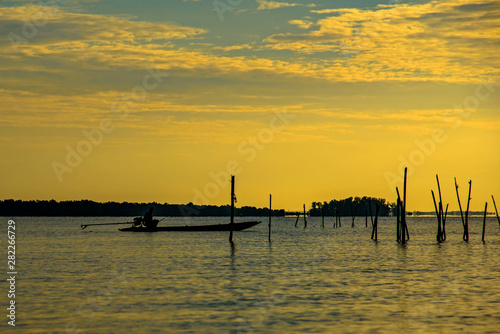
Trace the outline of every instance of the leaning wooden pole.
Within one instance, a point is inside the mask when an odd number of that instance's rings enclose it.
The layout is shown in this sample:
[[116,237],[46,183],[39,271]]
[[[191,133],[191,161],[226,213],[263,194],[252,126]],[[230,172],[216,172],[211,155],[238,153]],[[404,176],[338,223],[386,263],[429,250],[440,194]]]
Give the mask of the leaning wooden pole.
[[407,180],[407,167],[405,167],[404,174],[404,183],[403,196],[402,205],[401,220],[402,224],[401,229],[401,243],[404,244],[406,243],[406,228],[407,230],[406,221],[406,210]]
[[493,202],[495,210],[496,216],[500,227],[500,218],[497,208],[493,195],[491,195]]
[[483,220],[482,235],[482,242],[484,243],[485,239],[484,241],[485,235],[485,228],[487,213],[487,203],[488,205],[487,201],[485,204],[485,208]]
[[460,197],[459,194],[458,189],[459,187],[456,180],[456,176],[454,179],[455,181],[455,185],[457,197],[458,202],[461,216],[462,222],[464,229],[464,235],[465,233],[465,222],[463,212],[461,205]]
[[374,223],[372,227],[372,232],[371,239],[377,241],[378,239],[378,216],[380,208],[380,204],[376,203],[376,211],[375,216]]
[[449,205],[450,204],[447,204],[443,219],[442,220],[442,233],[443,239],[445,242],[446,238],[446,221]]
[[397,223],[397,240],[399,243],[400,239],[400,220],[401,202],[399,196],[400,195],[398,195],[396,211]]
[[401,238],[402,232],[401,234],[402,222],[402,210],[403,206],[399,191],[398,187],[396,187],[397,199],[397,241],[400,242],[401,242]]
[[300,211],[297,215],[296,222],[295,223],[295,227],[297,227],[300,216]]
[[270,243],[271,241],[271,229],[272,211],[272,196],[270,193],[269,198],[269,230],[268,239]]
[[444,224],[445,224],[443,220],[444,214],[442,198],[439,179],[437,174],[436,173],[436,178],[438,189],[439,200],[438,207],[439,212],[438,213],[438,224],[437,241],[442,243],[445,239],[444,232]]
[[438,243],[442,242],[442,238],[441,221],[441,212],[438,208],[433,190],[431,190],[431,192],[435,209],[437,219],[438,223],[438,228],[437,232],[436,239]]
[[464,236],[464,240],[468,242],[469,240],[469,221],[468,219],[471,196],[471,185],[472,181],[470,179],[469,184],[469,191],[468,196],[467,207],[465,215],[465,227]]
[[234,201],[235,197],[234,190],[235,181],[235,177],[233,174],[231,177],[231,210],[230,227],[230,231],[229,240],[232,244],[233,240],[233,236],[234,220]]

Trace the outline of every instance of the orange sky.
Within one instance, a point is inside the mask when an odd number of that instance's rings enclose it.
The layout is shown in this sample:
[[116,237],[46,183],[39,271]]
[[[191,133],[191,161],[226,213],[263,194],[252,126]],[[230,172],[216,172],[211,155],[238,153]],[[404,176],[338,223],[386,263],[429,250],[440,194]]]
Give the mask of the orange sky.
[[0,143],[2,184],[0,198],[114,201],[223,204],[229,203],[228,174],[236,174],[238,205],[267,206],[269,192],[273,194],[274,207],[297,210],[305,203],[357,196],[381,197],[395,202],[395,186],[402,187],[401,177],[404,166],[409,166],[408,210],[433,210],[431,189],[436,190],[435,174],[439,174],[445,202],[457,211],[453,177],[457,177],[464,200],[469,179],[473,181],[471,209],[480,211],[493,194],[500,200],[500,137],[499,32],[499,2],[478,0],[397,2],[360,1],[346,9],[344,1],[246,1],[225,10],[214,6],[213,1],[145,1],[139,8],[134,1],[74,1],[46,8],[29,1],[0,1],[0,101]]

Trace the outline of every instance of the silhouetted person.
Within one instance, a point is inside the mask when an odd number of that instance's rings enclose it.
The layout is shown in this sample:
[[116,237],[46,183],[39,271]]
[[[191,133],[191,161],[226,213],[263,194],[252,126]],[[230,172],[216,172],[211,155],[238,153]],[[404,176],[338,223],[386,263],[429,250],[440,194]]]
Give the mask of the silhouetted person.
[[152,230],[156,229],[157,221],[156,223],[153,219],[153,212],[154,208],[152,207],[151,206],[149,210],[144,216],[142,221],[147,230]]

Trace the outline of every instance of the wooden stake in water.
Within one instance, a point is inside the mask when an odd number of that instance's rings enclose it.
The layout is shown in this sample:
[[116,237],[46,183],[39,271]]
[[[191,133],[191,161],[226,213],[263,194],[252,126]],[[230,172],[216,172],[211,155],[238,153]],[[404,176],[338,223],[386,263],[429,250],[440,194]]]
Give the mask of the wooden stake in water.
[[403,197],[402,204],[401,221],[402,225],[401,226],[401,243],[404,244],[406,243],[406,232],[407,228],[406,223],[406,204],[407,184],[407,167],[405,167],[404,174],[404,182]]
[[454,179],[455,181],[455,185],[457,197],[458,202],[461,216],[463,226],[464,230],[464,236],[465,234],[465,222],[463,212],[461,205],[461,203],[458,190],[459,187],[456,180],[456,176]]
[[400,223],[401,225],[400,219],[401,205],[401,201],[398,193],[396,213],[397,221],[397,240],[399,243],[400,239]]
[[295,227],[297,227],[300,216],[300,211],[297,215],[296,222],[295,223]]
[[378,237],[378,216],[380,208],[380,204],[376,203],[376,211],[375,216],[374,223],[372,227],[372,232],[371,239],[377,241]]
[[437,174],[436,173],[436,178],[438,189],[439,198],[439,202],[440,203],[436,204],[436,200],[432,191],[432,194],[434,203],[438,221],[438,229],[436,238],[438,243],[444,242],[446,238],[445,235],[445,218],[444,220],[445,215],[443,207],[442,197],[441,192],[439,179]]
[[232,244],[233,235],[234,219],[234,201],[235,197],[234,190],[235,181],[235,177],[233,174],[231,177],[231,207],[230,230],[229,240]]
[[304,218],[304,228],[308,227],[307,226],[306,211],[305,204],[303,204]]
[[484,244],[485,232],[485,227],[487,212],[487,203],[488,205],[487,201],[485,204],[485,208],[483,221],[482,236],[482,241]]
[[468,217],[470,204],[471,196],[471,183],[472,181],[470,179],[469,184],[469,191],[468,196],[467,207],[465,215],[465,227],[464,236],[464,240],[468,242],[469,240],[469,224]]
[[272,196],[270,193],[269,198],[269,235],[268,237],[270,243],[271,241],[271,228],[272,206]]
[[446,222],[447,216],[449,205],[448,203],[446,206],[446,209],[444,213],[443,222],[442,220],[443,226],[443,235],[445,241],[446,239]]
[[441,227],[441,212],[438,208],[433,190],[431,190],[431,192],[435,209],[438,223],[438,229],[436,237],[437,242],[439,243],[442,241],[441,236],[442,236]]
[[497,208],[493,195],[491,196],[493,201],[493,202],[496,214],[496,216],[500,227],[500,218]]

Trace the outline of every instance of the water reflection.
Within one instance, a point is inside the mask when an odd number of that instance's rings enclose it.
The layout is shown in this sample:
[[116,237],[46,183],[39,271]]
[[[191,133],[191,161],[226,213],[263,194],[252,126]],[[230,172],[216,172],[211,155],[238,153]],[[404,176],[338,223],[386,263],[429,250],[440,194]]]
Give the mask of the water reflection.
[[[295,219],[277,218],[273,228],[274,242],[268,243],[268,226],[258,226],[251,231],[238,233],[236,241],[227,245],[227,233],[179,233],[125,234],[110,226],[90,233],[80,230],[81,219],[90,224],[96,219],[79,218],[74,221],[74,228],[64,219],[25,218],[20,231],[20,261],[23,265],[23,288],[22,301],[26,333],[55,331],[64,333],[66,324],[71,320],[84,332],[100,333],[133,331],[180,333],[184,332],[233,333],[238,331],[258,333],[309,332],[319,333],[398,332],[496,332],[500,317],[500,234],[488,231],[488,242],[483,244],[474,224],[471,224],[471,241],[467,244],[462,241],[461,221],[448,218],[446,243],[436,244],[434,223],[424,220],[408,219],[412,241],[400,246],[394,239],[394,219],[382,218],[379,225],[378,242],[373,243],[368,230],[363,226],[322,229],[320,222],[312,217],[307,229],[294,229]],[[114,284],[106,293],[115,291],[111,299],[100,299],[102,310],[94,310],[93,318],[89,321],[89,298],[97,298],[110,283],[115,269],[131,278],[119,293]],[[206,223],[216,223],[218,218],[206,218]],[[172,219],[168,224],[183,223]]]

